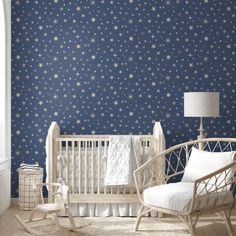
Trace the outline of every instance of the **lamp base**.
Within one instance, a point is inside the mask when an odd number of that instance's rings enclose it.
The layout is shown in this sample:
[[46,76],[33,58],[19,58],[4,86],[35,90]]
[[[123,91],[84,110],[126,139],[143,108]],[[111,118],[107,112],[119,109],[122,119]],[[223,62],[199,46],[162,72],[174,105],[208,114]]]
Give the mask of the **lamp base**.
[[[199,131],[199,135],[197,137],[198,140],[206,138],[205,131],[205,129],[203,127],[203,121],[201,116],[200,119],[200,126],[198,130]],[[198,144],[200,150],[203,150],[205,145],[205,144],[206,143],[202,142]]]
[[206,137],[204,128],[203,130],[198,129],[199,133],[199,135],[197,137],[198,140],[201,139],[207,138]]
[[205,129],[203,127],[203,119],[204,118],[200,117],[200,126],[198,130],[199,132],[198,139],[202,139],[206,138],[205,131]]
[[[198,145],[199,150],[203,150],[205,145],[205,142],[199,142]],[[201,134],[197,136],[197,139],[200,140],[206,138],[206,136],[202,134]]]

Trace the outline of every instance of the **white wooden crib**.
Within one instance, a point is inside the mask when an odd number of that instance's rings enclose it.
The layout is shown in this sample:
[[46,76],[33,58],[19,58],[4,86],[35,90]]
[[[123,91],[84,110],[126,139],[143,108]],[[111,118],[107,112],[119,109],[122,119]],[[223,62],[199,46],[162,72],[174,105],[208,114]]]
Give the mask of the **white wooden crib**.
[[[135,187],[133,186],[106,186],[104,183],[105,173],[106,175],[107,156],[109,145],[109,139],[110,135],[61,135],[59,125],[53,121],[48,131],[47,144],[46,143],[47,156],[46,164],[47,174],[47,182],[59,182],[63,180],[70,188],[69,198],[71,203],[87,204],[114,203],[138,203],[138,199]],[[153,135],[140,135],[140,153],[142,164],[165,149],[165,141],[162,129],[160,123],[156,122],[153,131]],[[49,202],[53,200],[52,189],[49,189]],[[158,163],[156,169],[163,167],[164,163]],[[159,181],[162,182],[164,181],[160,175]]]

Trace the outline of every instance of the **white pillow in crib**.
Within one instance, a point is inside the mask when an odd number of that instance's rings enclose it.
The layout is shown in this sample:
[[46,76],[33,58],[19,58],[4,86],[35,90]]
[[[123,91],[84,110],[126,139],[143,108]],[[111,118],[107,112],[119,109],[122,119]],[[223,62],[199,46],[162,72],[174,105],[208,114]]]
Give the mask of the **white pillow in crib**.
[[[236,152],[233,151],[229,152],[212,152],[204,151],[197,149],[193,147],[192,150],[191,154],[183,175],[182,182],[193,182],[197,179],[204,176],[209,174],[233,162],[234,161],[234,157]],[[209,182],[209,184],[213,184],[215,183],[215,179],[213,177]],[[226,177],[228,178],[227,179],[231,178],[233,173],[232,173]],[[222,181],[224,178],[223,174],[220,178]]]

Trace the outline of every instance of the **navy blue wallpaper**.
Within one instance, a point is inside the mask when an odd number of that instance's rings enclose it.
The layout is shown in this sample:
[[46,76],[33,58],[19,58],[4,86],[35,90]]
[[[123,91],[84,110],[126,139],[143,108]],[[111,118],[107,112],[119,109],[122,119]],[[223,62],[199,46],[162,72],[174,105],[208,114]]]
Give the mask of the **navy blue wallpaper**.
[[235,136],[235,100],[235,77],[235,14],[236,2],[232,0],[147,0],[80,1],[76,0],[12,0],[12,157],[12,196],[17,196],[18,180],[16,169],[23,160],[28,163],[38,161],[43,167],[45,160],[45,138],[51,122],[57,120],[63,133],[94,134],[124,134],[129,133],[144,134],[152,132],[153,122],[157,120],[162,122],[168,146],[195,138],[199,124],[199,119],[183,117],[183,93],[187,91],[219,91],[221,101],[220,110],[221,118],[205,119],[208,136]]

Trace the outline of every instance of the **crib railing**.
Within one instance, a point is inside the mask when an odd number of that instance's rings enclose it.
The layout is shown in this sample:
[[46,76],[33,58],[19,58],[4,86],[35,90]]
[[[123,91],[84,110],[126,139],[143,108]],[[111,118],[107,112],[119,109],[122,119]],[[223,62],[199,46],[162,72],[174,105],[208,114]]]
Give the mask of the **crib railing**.
[[[121,203],[138,202],[135,186],[134,184],[127,186],[107,186],[103,183],[105,178],[110,135],[60,135],[59,127],[56,123],[51,131],[50,129],[48,134],[49,142],[49,182],[57,182],[62,181],[70,187],[70,202],[77,203]],[[157,154],[160,150],[160,140],[152,135],[141,135],[140,144],[140,155],[141,163],[145,162],[149,159]],[[49,201],[52,200],[49,188]]]

